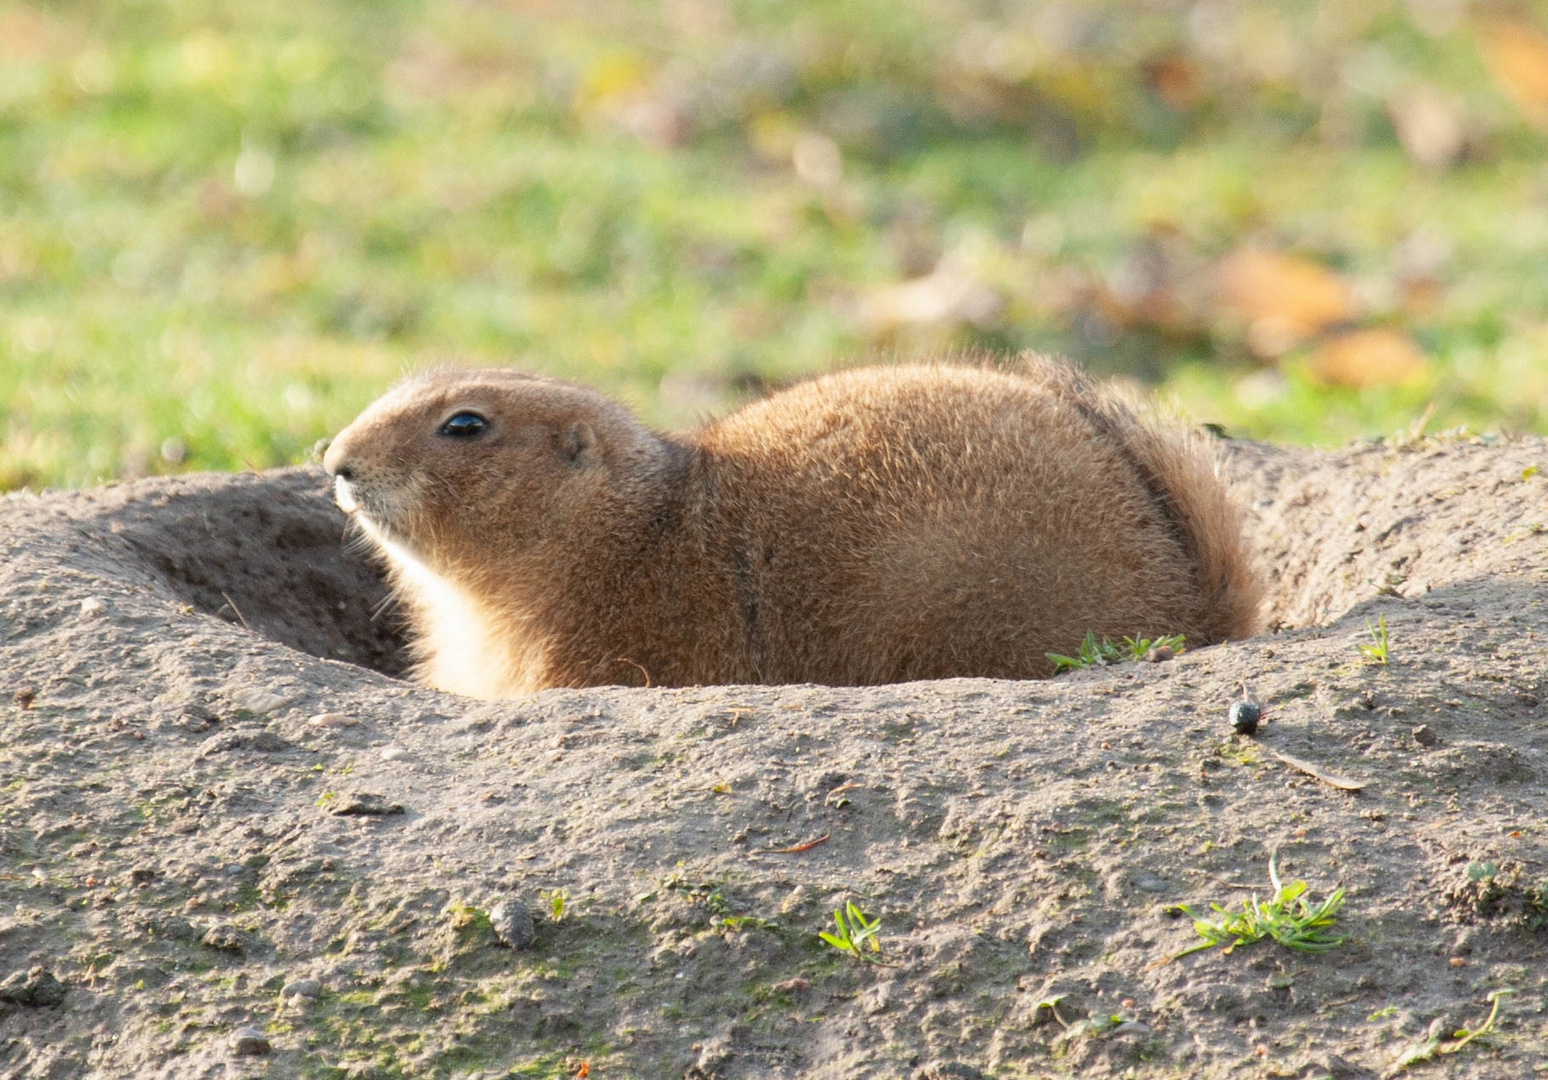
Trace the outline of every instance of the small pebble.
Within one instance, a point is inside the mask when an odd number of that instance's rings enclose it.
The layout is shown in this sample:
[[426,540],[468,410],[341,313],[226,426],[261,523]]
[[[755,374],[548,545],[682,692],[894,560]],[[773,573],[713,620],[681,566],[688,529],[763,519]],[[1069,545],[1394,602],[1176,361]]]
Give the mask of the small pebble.
[[384,761],[392,761],[404,759],[410,756],[409,751],[404,748],[395,746],[389,746],[381,751],[380,757]]
[[530,947],[535,939],[535,929],[533,917],[526,905],[516,900],[506,900],[493,905],[488,912],[491,925],[501,943],[511,948],[522,949]]
[[1232,704],[1229,711],[1229,718],[1234,731],[1239,734],[1250,736],[1255,734],[1258,728],[1262,712],[1261,706],[1255,702],[1245,701],[1237,701]]
[[107,606],[105,602],[99,598],[95,597],[87,597],[80,602],[79,609],[81,615],[88,616],[99,614],[105,611]]
[[231,952],[242,952],[246,944],[246,936],[240,930],[228,923],[216,923],[208,928],[200,940],[200,944],[210,948]]
[[269,1054],[273,1047],[262,1030],[255,1027],[241,1027],[232,1034],[232,1049],[235,1056],[259,1056]]
[[13,695],[13,701],[21,710],[29,709],[34,702],[37,692],[36,687],[26,686],[16,690]]
[[251,749],[267,753],[280,752],[292,748],[293,744],[276,733],[268,730],[262,730],[257,732],[237,731],[220,732],[210,736],[201,742],[196,752],[196,757],[203,758],[238,749]]
[[327,729],[335,729],[356,726],[359,722],[356,718],[335,712],[326,712],[312,716],[309,721],[311,726]]
[[319,996],[321,992],[321,985],[318,979],[312,978],[302,978],[286,983],[280,990],[281,999],[298,998],[313,999]]
[[252,734],[249,744],[253,749],[263,752],[281,752],[292,748],[293,744],[273,731],[263,730]]
[[720,1075],[728,1064],[736,1057],[730,1037],[722,1034],[705,1040],[699,1047],[700,1051],[697,1067],[700,1074],[706,1076]]
[[244,746],[247,741],[246,736],[239,732],[219,732],[210,736],[201,742],[195,754],[199,758],[208,757]]
[[1433,747],[1438,745],[1441,741],[1439,736],[1427,725],[1420,725],[1412,729],[1411,733],[1415,741],[1424,747]]
[[383,816],[405,814],[405,808],[402,804],[390,802],[380,794],[367,792],[345,793],[327,804],[327,808],[330,813],[340,816]]
[[0,982],[0,1003],[8,1003],[28,1007],[50,1007],[58,1005],[64,1001],[67,987],[40,965],[25,972],[16,971]]

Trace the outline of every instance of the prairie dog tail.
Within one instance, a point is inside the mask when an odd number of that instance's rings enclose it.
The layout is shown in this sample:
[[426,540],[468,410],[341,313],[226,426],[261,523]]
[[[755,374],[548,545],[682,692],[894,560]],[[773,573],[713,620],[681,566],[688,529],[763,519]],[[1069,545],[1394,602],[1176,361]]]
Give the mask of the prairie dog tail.
[[1197,618],[1202,640],[1189,639],[1194,646],[1253,635],[1260,628],[1260,607],[1264,590],[1242,537],[1242,514],[1216,473],[1214,456],[1202,437],[1159,418],[1152,409],[1126,401],[1120,391],[1098,386],[1069,362],[1032,356],[1027,362],[1027,377],[1080,413],[1099,437],[1110,443],[1131,466],[1194,565],[1199,606]]

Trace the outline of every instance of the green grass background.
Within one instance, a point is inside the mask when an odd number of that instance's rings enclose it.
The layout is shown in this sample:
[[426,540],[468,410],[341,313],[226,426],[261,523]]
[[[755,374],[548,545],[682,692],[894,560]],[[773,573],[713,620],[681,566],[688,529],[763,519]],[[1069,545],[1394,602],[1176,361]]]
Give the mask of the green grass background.
[[[1548,432],[1548,137],[1489,67],[1487,19],[1548,26],[1543,7],[1495,8],[1453,0],[1094,0],[1040,3],[880,0],[616,0],[120,1],[0,6],[0,489],[83,484],[124,475],[297,462],[400,374],[436,364],[515,364],[593,383],[665,426],[689,424],[778,382],[840,364],[972,348],[1049,350],[1157,385],[1191,416],[1254,437],[1322,443],[1402,429],[1433,402],[1433,425]],[[1312,339],[1271,360],[1252,353],[1239,320],[1197,294],[1212,265],[1244,245],[1303,255],[1342,276],[1359,301],[1358,325],[1395,328],[1424,350],[1425,370],[1397,385],[1353,389],[1320,384],[1308,370]],[[1436,96],[1465,137],[1446,162],[1421,164],[1396,135],[1393,104],[1418,91]],[[964,293],[937,319],[886,318],[887,289],[934,274]],[[1134,296],[1179,300],[1160,314]]]

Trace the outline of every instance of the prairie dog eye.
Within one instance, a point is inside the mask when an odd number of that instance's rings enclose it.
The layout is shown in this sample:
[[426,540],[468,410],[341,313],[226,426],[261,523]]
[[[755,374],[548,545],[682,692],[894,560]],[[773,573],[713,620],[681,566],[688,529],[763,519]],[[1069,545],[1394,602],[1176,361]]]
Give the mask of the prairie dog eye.
[[486,419],[473,411],[459,411],[445,421],[438,430],[439,435],[455,438],[475,438],[484,433],[488,426]]

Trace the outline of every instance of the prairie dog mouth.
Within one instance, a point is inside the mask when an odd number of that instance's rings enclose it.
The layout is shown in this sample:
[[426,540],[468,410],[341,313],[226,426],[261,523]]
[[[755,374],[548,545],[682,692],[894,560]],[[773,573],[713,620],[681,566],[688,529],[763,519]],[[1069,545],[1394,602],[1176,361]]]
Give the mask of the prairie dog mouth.
[[340,508],[348,514],[356,513],[360,508],[359,503],[355,496],[350,482],[343,475],[337,475],[335,479],[335,501]]
[[342,474],[334,477],[334,491],[336,503],[357,527],[379,544],[406,551],[403,546],[406,542],[390,524],[394,519],[391,513],[384,514],[382,506],[370,497],[372,492],[366,490],[364,502],[357,492],[356,485]]

